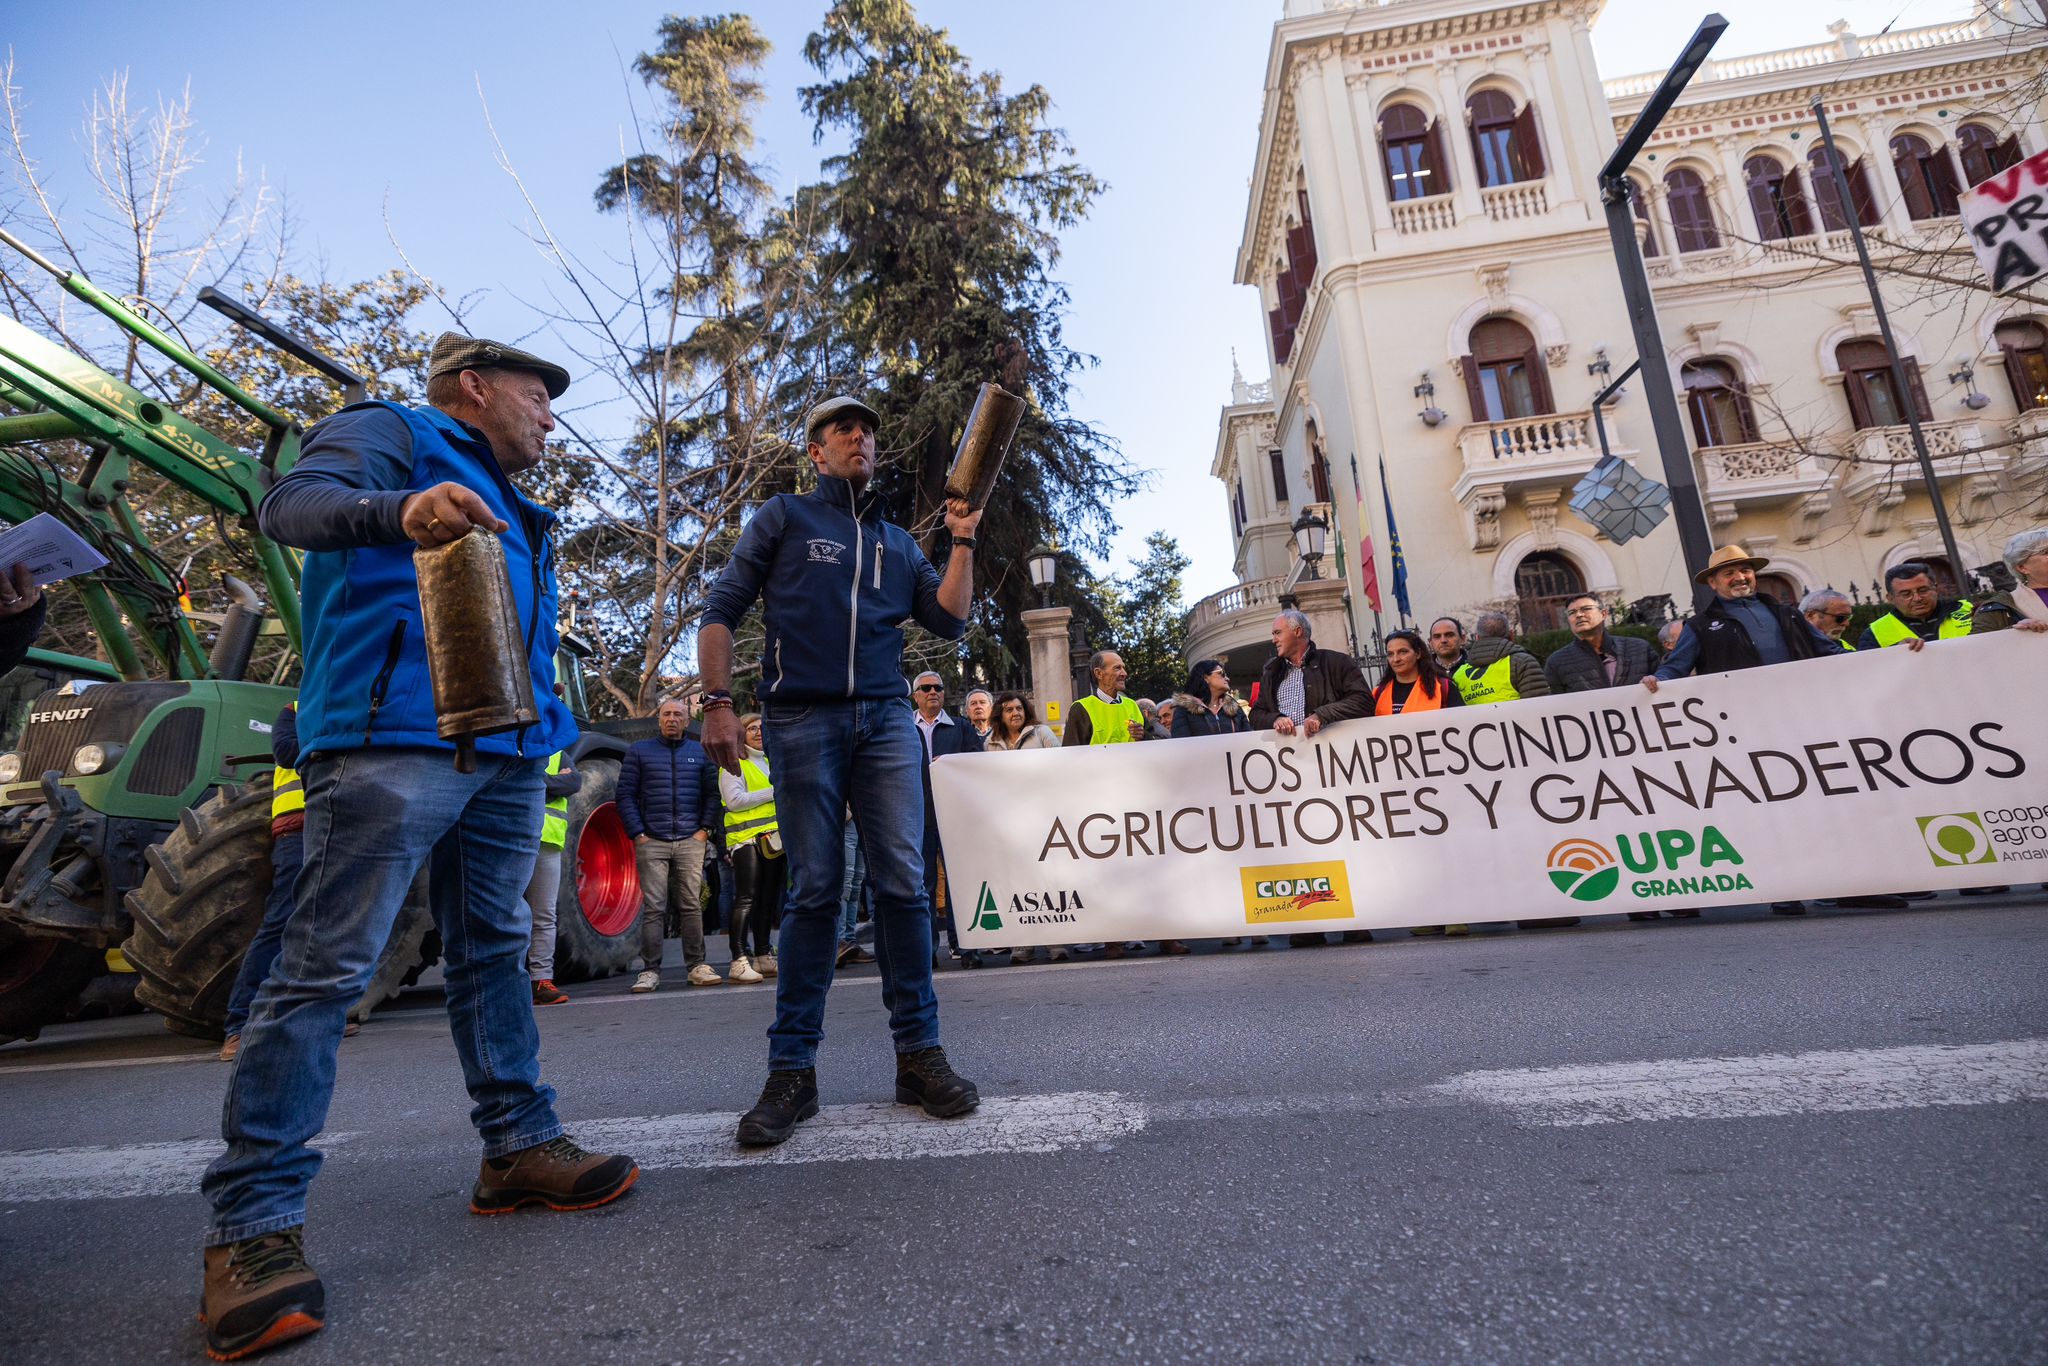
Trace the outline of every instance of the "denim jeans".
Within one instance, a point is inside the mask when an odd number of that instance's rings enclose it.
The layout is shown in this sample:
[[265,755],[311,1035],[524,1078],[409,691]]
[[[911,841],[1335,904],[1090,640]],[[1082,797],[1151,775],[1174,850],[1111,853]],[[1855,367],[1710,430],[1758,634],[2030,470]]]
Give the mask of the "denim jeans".
[[459,774],[446,750],[370,748],[311,757],[301,767],[307,797],[304,864],[278,956],[252,1004],[228,1086],[221,1125],[228,1150],[208,1167],[200,1186],[214,1208],[208,1245],[224,1244],[303,1224],[307,1188],[323,1159],[308,1143],[326,1124],[346,1015],[363,993],[420,864],[430,865],[432,907],[443,943],[446,1008],[485,1157],[504,1156],[561,1135],[551,1089],[539,1081],[539,1044],[524,961],[531,932],[523,894],[534,864],[543,813],[543,760],[478,755],[476,774]]
[[706,961],[702,903],[702,879],[709,849],[708,841],[687,837],[677,840],[660,840],[649,834],[636,842],[635,855],[642,895],[640,938],[643,970],[659,972],[662,961],[666,912],[671,872],[679,877],[680,938],[688,970]]
[[564,852],[562,848],[544,847],[537,852],[534,868],[524,895],[531,919],[531,936],[527,962],[529,976],[533,981],[553,980],[557,936],[557,911]]
[[860,844],[857,825],[849,818],[845,823],[843,852],[844,868],[839,926],[839,942],[842,947],[856,943],[860,910],[865,889],[865,860]]
[[838,926],[844,882],[844,817],[849,804],[857,822],[876,919],[875,949],[896,1051],[911,1052],[939,1043],[936,995],[932,983],[930,908],[922,887],[923,749],[906,697],[842,702],[768,703],[764,709],[766,746],[775,782],[777,812],[793,878],[782,923],[775,1021],[769,1031],[771,1069],[802,1069],[814,1064],[838,947]]
[[274,836],[271,855],[272,884],[261,923],[247,950],[230,997],[224,1031],[229,1038],[240,1035],[255,996],[277,955],[285,926],[293,910],[295,885],[303,860],[303,829]]

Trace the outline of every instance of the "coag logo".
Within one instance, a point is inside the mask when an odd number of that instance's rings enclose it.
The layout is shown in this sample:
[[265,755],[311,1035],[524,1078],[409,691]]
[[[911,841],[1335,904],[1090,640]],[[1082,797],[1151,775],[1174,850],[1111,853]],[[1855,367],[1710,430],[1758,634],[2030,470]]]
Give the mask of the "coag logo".
[[1942,867],[1994,863],[1998,860],[1990,837],[1977,813],[1954,813],[1916,818],[1922,837],[1934,864]]
[[988,884],[983,882],[974,913],[973,928],[992,931],[1002,929],[1003,923],[995,899]]
[[1254,867],[1239,870],[1248,925],[1355,918],[1345,863],[1341,862]]
[[1612,854],[1598,843],[1582,838],[1561,841],[1550,852],[1548,860],[1549,877],[1556,887],[1574,900],[1591,902],[1603,899],[1612,893],[1619,883],[1620,871]]

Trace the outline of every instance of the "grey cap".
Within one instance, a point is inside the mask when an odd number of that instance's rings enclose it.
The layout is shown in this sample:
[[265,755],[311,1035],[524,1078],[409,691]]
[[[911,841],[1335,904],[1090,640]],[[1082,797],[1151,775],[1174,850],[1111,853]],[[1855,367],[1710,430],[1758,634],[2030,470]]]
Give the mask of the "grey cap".
[[871,424],[879,429],[880,419],[876,411],[856,397],[846,395],[839,395],[827,399],[810,408],[805,421],[805,431],[807,439],[813,438],[818,428],[842,413],[849,410],[866,416]]
[[506,344],[453,332],[444,332],[435,340],[430,357],[428,378],[469,369],[505,368],[529,371],[541,376],[551,399],[559,398],[570,385],[570,373],[561,366]]

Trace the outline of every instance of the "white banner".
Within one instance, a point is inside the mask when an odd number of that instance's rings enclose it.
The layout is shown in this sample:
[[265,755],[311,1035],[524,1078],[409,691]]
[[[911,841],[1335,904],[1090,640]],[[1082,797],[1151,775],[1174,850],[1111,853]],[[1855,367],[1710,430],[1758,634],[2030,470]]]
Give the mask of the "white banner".
[[1977,258],[1996,294],[2006,295],[2024,288],[2048,274],[2048,151],[2042,151],[1979,183],[1959,197],[1959,213]]
[[980,947],[1318,931],[1600,914],[2048,880],[2048,637],[2011,631],[1936,644],[1917,654],[1896,648],[1625,689],[1342,723],[1308,741],[1271,734],[943,757],[931,772],[962,944]]

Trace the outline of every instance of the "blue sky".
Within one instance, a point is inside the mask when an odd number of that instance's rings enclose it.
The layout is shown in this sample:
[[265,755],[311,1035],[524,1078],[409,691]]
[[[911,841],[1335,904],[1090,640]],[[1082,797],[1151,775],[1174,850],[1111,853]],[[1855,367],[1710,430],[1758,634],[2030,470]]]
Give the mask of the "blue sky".
[[[237,157],[284,189],[299,226],[298,250],[335,279],[360,278],[396,265],[385,218],[416,266],[475,303],[471,326],[484,335],[520,336],[554,281],[523,233],[524,205],[496,160],[482,101],[529,188],[561,236],[582,253],[599,257],[618,240],[618,226],[589,207],[598,171],[617,160],[632,82],[625,70],[672,6],[599,0],[579,4],[281,3],[262,8],[78,0],[12,6],[6,29],[36,146],[78,213],[88,206],[76,169],[86,107],[98,82],[123,70],[140,105],[190,84],[208,145],[205,178],[229,179]],[[1068,235],[1058,275],[1072,288],[1068,340],[1102,360],[1073,394],[1073,408],[1117,440],[1132,463],[1155,472],[1149,491],[1117,508],[1122,530],[1110,568],[1118,570],[1152,529],[1171,531],[1192,557],[1188,599],[1229,585],[1232,550],[1222,489],[1207,474],[1235,347],[1251,380],[1266,377],[1262,320],[1254,291],[1230,283],[1256,138],[1269,36],[1280,0],[1042,0],[1031,6],[924,0],[921,15],[948,28],[976,65],[1000,70],[1009,85],[1045,84],[1081,161],[1110,185],[1088,222]],[[1722,56],[1825,41],[1827,21],[1844,17],[1861,34],[1966,15],[1969,0],[1727,0]],[[777,46],[763,76],[770,95],[759,121],[761,151],[782,191],[815,176],[819,156],[795,92],[813,77],[800,52],[824,0],[769,0],[746,8]],[[1603,72],[1611,76],[1656,68],[1674,56],[1704,11],[1657,0],[1611,0],[1594,33]]]

